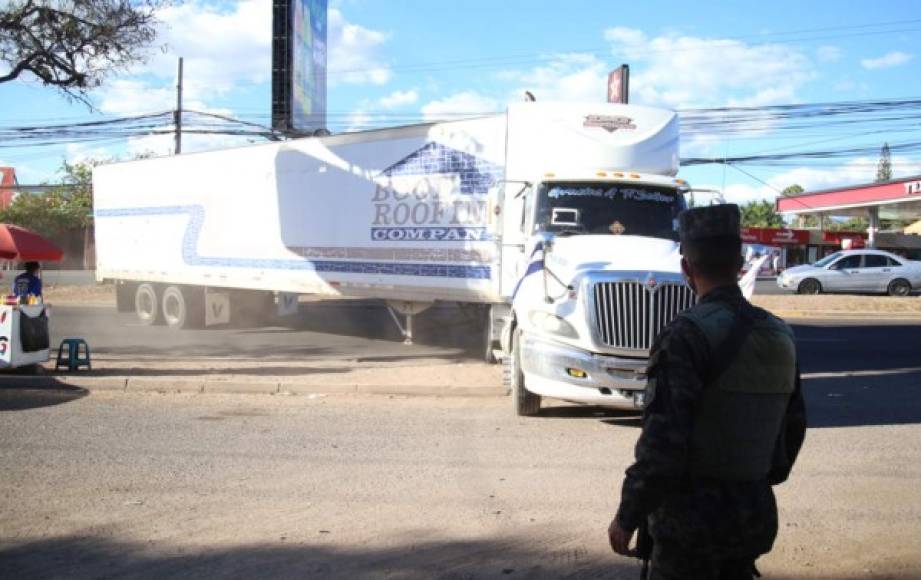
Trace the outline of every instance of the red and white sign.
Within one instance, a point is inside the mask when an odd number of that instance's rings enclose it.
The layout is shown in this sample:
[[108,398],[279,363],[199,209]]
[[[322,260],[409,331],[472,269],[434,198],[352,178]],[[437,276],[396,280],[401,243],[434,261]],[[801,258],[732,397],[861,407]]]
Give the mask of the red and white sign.
[[607,101],[610,103],[628,103],[629,83],[629,66],[625,64],[613,70],[609,73],[607,87]]
[[761,228],[751,227],[751,228],[741,228],[741,237],[743,242],[750,243],[769,245],[802,244],[808,244],[809,240],[809,232],[805,230],[799,230],[776,228]]
[[866,246],[867,234],[859,232],[829,232],[825,231],[822,236],[823,242],[841,246],[844,249],[851,249],[862,248]]

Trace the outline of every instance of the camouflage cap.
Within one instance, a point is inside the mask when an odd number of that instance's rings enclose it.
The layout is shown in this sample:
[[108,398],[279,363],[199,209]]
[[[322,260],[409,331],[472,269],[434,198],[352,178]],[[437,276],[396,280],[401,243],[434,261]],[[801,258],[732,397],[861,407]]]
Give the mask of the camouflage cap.
[[720,238],[731,238],[740,239],[740,211],[738,206],[734,204],[725,204],[692,208],[679,213],[679,233],[681,244],[705,239]]

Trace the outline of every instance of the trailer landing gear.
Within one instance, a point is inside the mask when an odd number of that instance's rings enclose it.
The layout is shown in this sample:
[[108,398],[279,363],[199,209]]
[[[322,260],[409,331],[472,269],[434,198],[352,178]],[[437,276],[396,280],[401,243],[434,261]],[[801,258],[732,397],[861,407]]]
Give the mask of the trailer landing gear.
[[[387,309],[404,338],[404,344],[409,345],[413,344],[413,337],[412,324],[414,316],[421,313],[430,308],[433,304],[429,302],[395,301],[387,301]],[[405,318],[405,326],[400,320],[398,314]]]

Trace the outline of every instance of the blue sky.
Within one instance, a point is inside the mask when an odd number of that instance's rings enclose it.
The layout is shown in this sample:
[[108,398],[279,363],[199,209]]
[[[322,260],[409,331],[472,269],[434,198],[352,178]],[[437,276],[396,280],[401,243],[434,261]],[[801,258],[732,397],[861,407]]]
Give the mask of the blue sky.
[[[604,100],[606,71],[626,61],[632,66],[631,99],[635,103],[679,108],[762,105],[910,97],[921,96],[921,55],[916,47],[921,36],[921,13],[912,1],[839,2],[644,2],[477,0],[447,2],[412,0],[336,0],[329,2],[329,110],[334,131],[498,111],[530,89],[540,100]],[[3,127],[77,121],[161,111],[173,108],[176,57],[186,57],[186,107],[268,124],[270,104],[270,0],[211,1],[189,0],[162,13],[161,35],[146,64],[114,77],[91,97],[100,111],[92,112],[29,80],[0,84],[0,123]],[[809,189],[873,180],[876,156],[832,162],[746,168],[768,186],[732,168],[713,166],[685,169],[681,175],[697,186],[723,189],[730,201],[772,197],[775,189],[797,182]],[[807,148],[817,140],[834,139],[827,146],[881,145],[883,141],[917,140],[921,126],[898,126],[900,133],[868,135],[858,126],[789,137],[765,127],[756,133],[728,138],[703,136],[684,141],[682,155],[735,155],[781,148]],[[0,148],[0,165],[15,165],[22,183],[50,180],[63,159],[126,156],[139,151],[170,152],[171,138],[161,136],[119,141],[37,148]],[[189,136],[184,150],[214,148],[240,141],[220,137]],[[895,174],[921,174],[921,159],[894,157]]]

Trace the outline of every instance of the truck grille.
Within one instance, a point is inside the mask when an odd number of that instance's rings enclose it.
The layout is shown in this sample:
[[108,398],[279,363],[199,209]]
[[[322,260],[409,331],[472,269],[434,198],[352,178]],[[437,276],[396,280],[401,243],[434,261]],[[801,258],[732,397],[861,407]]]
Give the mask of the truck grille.
[[599,337],[605,345],[616,348],[642,350],[649,350],[657,334],[681,312],[690,307],[696,302],[696,296],[687,285],[679,283],[664,283],[651,288],[639,282],[630,281],[596,283],[594,287],[595,315]]

